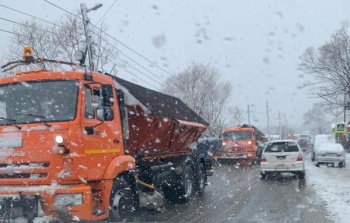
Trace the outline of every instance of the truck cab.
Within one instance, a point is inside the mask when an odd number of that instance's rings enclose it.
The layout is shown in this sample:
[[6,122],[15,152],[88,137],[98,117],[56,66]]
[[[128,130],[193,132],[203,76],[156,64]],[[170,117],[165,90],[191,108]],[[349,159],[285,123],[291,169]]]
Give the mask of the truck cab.
[[231,160],[249,165],[253,165],[252,164],[256,157],[257,145],[256,140],[254,136],[254,128],[247,128],[238,127],[226,129],[222,135],[221,134],[222,140],[222,152],[220,157],[217,158],[222,159],[226,159]]

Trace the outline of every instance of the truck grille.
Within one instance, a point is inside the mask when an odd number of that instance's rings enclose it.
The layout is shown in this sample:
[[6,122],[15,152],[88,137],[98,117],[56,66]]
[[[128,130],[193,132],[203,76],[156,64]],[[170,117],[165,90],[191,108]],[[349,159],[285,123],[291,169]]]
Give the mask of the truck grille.
[[0,164],[0,179],[31,179],[46,178],[48,175],[48,168],[51,164],[47,162],[43,163],[27,163],[7,164]]

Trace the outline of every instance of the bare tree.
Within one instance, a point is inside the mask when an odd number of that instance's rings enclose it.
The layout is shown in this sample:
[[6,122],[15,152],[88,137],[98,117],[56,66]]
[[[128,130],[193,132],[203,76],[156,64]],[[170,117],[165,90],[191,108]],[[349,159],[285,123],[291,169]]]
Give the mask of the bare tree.
[[244,117],[244,111],[237,106],[231,106],[226,109],[227,122],[225,123],[227,127],[231,127],[236,126],[239,124],[243,124],[242,121]]
[[329,104],[345,107],[346,98],[349,98],[350,88],[350,39],[347,32],[347,28],[343,27],[332,35],[330,40],[316,50],[313,48],[308,48],[301,57],[301,62],[299,66],[304,73],[310,75],[309,80],[303,83],[301,87],[308,87],[311,95],[322,99]]
[[[35,57],[43,57],[49,59],[61,60],[71,62],[75,62],[74,53],[78,50],[86,50],[86,42],[82,19],[79,16],[80,11],[76,10],[76,16],[68,15],[53,24],[48,25],[44,25],[35,20],[25,21],[20,24],[13,27],[13,32],[17,33],[11,40],[5,58],[9,60],[16,60],[21,57],[23,46],[27,45],[31,47]],[[105,67],[108,64],[116,57],[116,50],[115,45],[108,43],[104,34],[107,29],[106,23],[101,23],[100,28],[92,28],[92,43],[94,51],[93,51],[96,67],[99,71],[106,72]],[[42,68],[54,70],[58,66],[54,64],[44,64]],[[72,65],[71,69],[76,69]]]
[[224,109],[227,105],[227,101],[232,91],[232,87],[230,82],[218,82],[220,75],[217,69],[213,68],[208,65],[197,64],[193,64],[184,71],[166,79],[162,92],[181,98],[185,103],[210,124],[207,131],[208,135],[215,136],[222,132],[225,121],[223,114]]
[[313,104],[313,105],[311,109],[307,111],[304,115],[304,125],[305,129],[309,129],[313,132],[317,134],[322,134],[327,133],[329,132],[331,128],[330,123],[331,122],[330,117],[334,117],[333,114],[333,108],[329,107],[327,103],[321,102]]

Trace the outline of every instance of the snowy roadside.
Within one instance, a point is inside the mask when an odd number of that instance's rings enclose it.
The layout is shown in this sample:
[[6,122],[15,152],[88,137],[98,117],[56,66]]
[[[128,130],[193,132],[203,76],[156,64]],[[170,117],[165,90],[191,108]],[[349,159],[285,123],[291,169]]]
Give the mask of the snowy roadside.
[[319,198],[325,203],[327,211],[327,216],[331,221],[339,223],[345,223],[349,222],[350,216],[350,155],[348,152],[346,159],[346,167],[344,168],[322,166],[318,168],[315,165],[315,163],[311,162],[310,156],[306,156],[305,165],[306,171],[307,185],[311,185],[311,186]]

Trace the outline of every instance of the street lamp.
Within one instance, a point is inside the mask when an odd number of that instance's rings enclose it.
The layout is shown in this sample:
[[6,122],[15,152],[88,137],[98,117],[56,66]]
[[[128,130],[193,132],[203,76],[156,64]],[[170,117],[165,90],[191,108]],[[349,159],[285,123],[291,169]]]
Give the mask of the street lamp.
[[[91,11],[96,10],[103,6],[103,4],[101,3],[97,3],[96,5],[89,9],[87,9],[87,12]],[[82,4],[84,4],[83,2]]]
[[250,107],[254,106],[254,104],[248,104],[247,106],[248,120],[248,125],[250,125]]
[[93,58],[92,48],[91,43],[91,37],[89,27],[90,21],[87,16],[87,12],[88,12],[99,9],[102,5],[101,3],[97,4],[91,8],[89,9],[87,8],[85,3],[81,3],[81,11],[83,19],[84,28],[86,39],[87,48],[89,61],[89,66],[92,71],[96,70],[95,69]]

